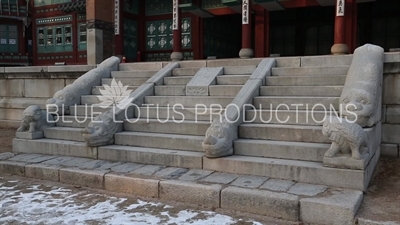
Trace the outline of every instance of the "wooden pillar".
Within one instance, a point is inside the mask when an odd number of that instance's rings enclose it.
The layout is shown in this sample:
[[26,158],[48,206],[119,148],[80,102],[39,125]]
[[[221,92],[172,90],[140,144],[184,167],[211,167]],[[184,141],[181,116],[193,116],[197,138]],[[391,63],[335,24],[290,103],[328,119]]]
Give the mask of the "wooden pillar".
[[255,50],[254,48],[255,53],[255,57],[268,57],[269,55],[269,11],[267,10],[263,7],[259,5],[254,5],[253,8],[255,11],[255,22],[254,20],[255,26]]
[[239,53],[240,58],[251,58],[254,56],[254,52],[251,47],[252,43],[251,26],[251,16],[252,18],[251,11],[251,0],[243,0],[242,3],[242,48]]
[[346,36],[345,29],[345,24],[346,4],[346,0],[337,0],[336,5],[336,11],[335,16],[336,14],[335,21],[334,40],[334,44],[331,49],[332,54],[335,55],[347,54],[348,52],[348,45],[347,47],[346,43],[345,34]]
[[183,59],[183,56],[181,44],[181,10],[179,7],[179,0],[172,0],[173,2],[173,19],[172,23],[173,35],[173,51],[171,55],[171,60],[174,61],[179,61]]
[[355,0],[346,0],[346,14],[345,18],[346,28],[346,39],[345,43],[346,43],[349,49],[349,53],[353,53],[354,51],[357,47],[357,37],[358,33],[357,20],[357,1]]
[[[123,10],[124,5],[124,1],[123,0],[119,0],[119,10],[115,10],[115,13],[119,12],[119,14],[117,15],[115,15],[115,24],[118,23],[119,27],[115,27],[116,30],[115,35],[115,54],[118,55],[123,55],[124,53],[124,9]],[[117,1],[114,2],[117,4]]]
[[87,0],[86,3],[87,32],[87,61],[88,65],[95,65],[101,63],[105,59],[115,54],[115,46],[114,11],[114,1],[92,0]]

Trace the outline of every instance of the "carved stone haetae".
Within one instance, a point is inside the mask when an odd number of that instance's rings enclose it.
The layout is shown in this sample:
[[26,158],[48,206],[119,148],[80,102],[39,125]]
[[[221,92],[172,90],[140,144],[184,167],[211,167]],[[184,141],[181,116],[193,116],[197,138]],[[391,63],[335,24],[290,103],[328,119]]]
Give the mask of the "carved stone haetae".
[[213,120],[213,122],[206,132],[205,138],[202,144],[203,149],[205,152],[206,157],[213,158],[228,156],[233,154],[233,141],[237,139],[237,128],[235,124],[230,122],[225,118],[221,117],[222,118],[217,118]]
[[77,104],[77,105],[81,104],[81,95],[90,95],[92,87],[101,85],[101,79],[111,77],[111,72],[118,70],[118,66],[120,61],[118,57],[113,56],[105,60],[96,68],[89,71],[77,79],[73,82],[54,94],[53,98],[47,100],[47,108],[50,113],[69,114],[69,107]]
[[356,49],[354,53],[352,62],[350,66],[339,102],[343,110],[341,116],[349,118],[349,120],[354,121],[362,127],[371,127],[381,120],[381,99],[382,93],[383,71],[384,51],[381,47],[369,44],[367,44]]
[[92,122],[90,122],[88,126],[84,129],[81,132],[87,144],[87,146],[91,147],[104,146],[102,145],[112,144],[114,140],[114,134],[123,128],[121,123],[116,123],[116,119],[114,118],[114,114],[113,110],[109,110],[94,118]]
[[329,149],[325,154],[324,157],[331,158],[336,156],[340,153],[341,154],[349,154],[353,159],[358,160],[362,159],[362,154],[368,153],[368,141],[366,133],[361,126],[355,123],[351,123],[342,118],[330,117],[324,121],[322,132],[324,136],[328,137],[332,142],[332,143]]
[[40,106],[36,105],[34,105],[27,107],[23,112],[23,116],[21,125],[17,130],[17,132],[27,132],[31,133],[38,132],[42,132],[44,128],[54,126],[55,124],[53,116],[47,113],[46,111],[42,110]]

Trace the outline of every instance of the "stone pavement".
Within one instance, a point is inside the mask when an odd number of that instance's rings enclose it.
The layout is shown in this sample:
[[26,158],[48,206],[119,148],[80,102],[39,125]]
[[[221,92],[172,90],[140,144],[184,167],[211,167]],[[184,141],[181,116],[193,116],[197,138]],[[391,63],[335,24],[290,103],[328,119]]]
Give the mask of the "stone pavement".
[[182,202],[194,206],[202,206],[214,209],[219,208],[257,214],[289,221],[302,221],[307,223],[330,224],[351,224],[363,198],[362,191],[348,190],[288,181],[272,179],[259,176],[247,176],[216,172],[199,169],[188,169],[131,163],[115,162],[63,156],[54,156],[35,154],[27,154],[15,155],[11,153],[0,154],[0,174],[10,174],[83,186],[132,195],[144,197],[158,198],[162,200]]

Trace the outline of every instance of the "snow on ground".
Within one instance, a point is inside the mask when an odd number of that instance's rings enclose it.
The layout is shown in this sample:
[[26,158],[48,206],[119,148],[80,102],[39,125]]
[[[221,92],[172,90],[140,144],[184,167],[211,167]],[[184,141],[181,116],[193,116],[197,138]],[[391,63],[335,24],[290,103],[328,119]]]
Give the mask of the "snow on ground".
[[193,225],[212,224],[220,225],[229,224],[262,224],[258,222],[240,219],[235,219],[229,216],[220,214],[210,211],[193,210],[185,209],[159,203],[149,202],[133,199],[115,197],[104,194],[95,193],[88,190],[73,190],[65,187],[49,185],[38,183],[29,183],[25,181],[12,180],[0,177],[0,224],[72,224],[132,224],[137,225],[160,224],[195,224]]

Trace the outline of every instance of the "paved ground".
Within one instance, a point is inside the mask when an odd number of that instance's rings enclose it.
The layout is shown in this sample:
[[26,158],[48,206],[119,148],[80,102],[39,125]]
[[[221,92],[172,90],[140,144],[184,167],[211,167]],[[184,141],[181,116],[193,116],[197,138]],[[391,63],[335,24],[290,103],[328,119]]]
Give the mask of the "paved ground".
[[5,152],[11,152],[12,150],[12,138],[14,137],[16,130],[17,129],[1,129],[0,127],[0,153]]

